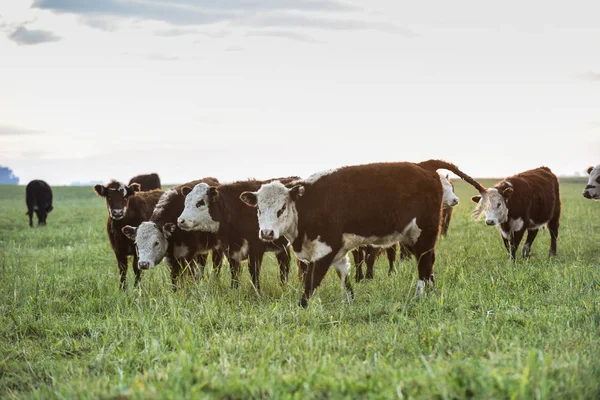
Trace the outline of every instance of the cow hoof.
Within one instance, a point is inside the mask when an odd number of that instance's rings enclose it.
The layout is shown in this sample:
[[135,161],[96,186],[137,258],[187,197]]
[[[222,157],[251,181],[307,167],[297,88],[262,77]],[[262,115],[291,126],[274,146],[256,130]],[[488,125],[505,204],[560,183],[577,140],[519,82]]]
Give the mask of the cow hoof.
[[308,303],[307,299],[302,298],[299,303],[300,306],[305,309],[308,307]]

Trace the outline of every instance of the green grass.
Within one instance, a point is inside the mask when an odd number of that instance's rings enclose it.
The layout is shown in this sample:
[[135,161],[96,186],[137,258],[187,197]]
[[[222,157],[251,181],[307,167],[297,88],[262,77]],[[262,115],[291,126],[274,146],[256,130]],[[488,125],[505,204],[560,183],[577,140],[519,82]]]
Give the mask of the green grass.
[[541,398],[587,399],[600,398],[600,204],[584,199],[580,193],[586,182],[571,180],[561,182],[563,215],[556,259],[548,259],[549,232],[538,235],[529,261],[510,262],[497,230],[470,219],[472,189],[459,182],[456,189],[462,203],[456,207],[448,237],[440,239],[435,267],[437,288],[415,299],[417,273],[414,261],[401,263],[398,273],[388,279],[385,256],[377,260],[375,280],[354,285],[356,300],[344,303],[336,273],[330,272],[305,311],[297,306],[301,289],[294,272],[288,285],[280,285],[275,259],[268,255],[262,272],[263,296],[256,296],[245,269],[240,290],[229,289],[230,276],[226,267],[220,276],[188,284],[176,294],[170,290],[168,270],[164,264],[143,274],[141,289],[132,289],[133,274],[130,268],[128,291],[118,291],[118,269],[104,231],[105,205],[89,188],[55,187],[55,209],[48,217],[48,227],[29,229],[25,214],[24,187],[0,186],[0,398],[428,398]]

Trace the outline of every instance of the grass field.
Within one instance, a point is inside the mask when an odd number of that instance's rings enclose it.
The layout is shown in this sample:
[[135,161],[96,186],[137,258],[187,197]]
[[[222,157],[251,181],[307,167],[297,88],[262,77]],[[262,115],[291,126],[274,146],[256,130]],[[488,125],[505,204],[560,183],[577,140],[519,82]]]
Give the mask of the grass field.
[[336,274],[331,270],[305,311],[297,306],[301,291],[295,269],[287,286],[279,283],[275,258],[268,256],[262,271],[262,296],[256,296],[245,269],[240,290],[231,290],[228,267],[219,276],[186,285],[185,289],[173,294],[165,264],[143,274],[141,289],[134,289],[131,268],[127,292],[118,290],[118,269],[105,232],[106,205],[89,187],[55,187],[54,211],[49,215],[47,228],[28,228],[23,186],[0,186],[0,398],[371,398],[520,398],[598,399],[600,393],[600,203],[582,198],[584,180],[562,180],[561,184],[563,211],[557,257],[548,260],[549,232],[538,234],[530,260],[511,263],[496,229],[470,219],[472,188],[457,182],[458,205],[447,237],[440,240],[435,268],[437,288],[416,299],[417,269],[414,261],[401,263],[396,274],[388,278],[385,256],[377,260],[375,280],[354,285],[356,299],[344,303]]

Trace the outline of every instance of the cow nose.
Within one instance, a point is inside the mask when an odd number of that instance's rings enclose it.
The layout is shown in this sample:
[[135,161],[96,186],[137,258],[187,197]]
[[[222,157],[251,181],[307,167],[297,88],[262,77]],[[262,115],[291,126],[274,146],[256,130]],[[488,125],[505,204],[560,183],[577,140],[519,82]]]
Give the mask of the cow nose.
[[139,261],[138,263],[138,267],[141,269],[148,269],[149,267],[149,262],[145,261]]
[[458,205],[459,201],[456,197],[454,200],[453,198],[452,205],[453,206],[454,206]]
[[274,236],[274,231],[269,229],[263,229],[265,230],[261,230],[261,235],[262,239],[267,240],[272,240]]
[[182,227],[185,225],[185,219],[179,218],[178,220],[178,224],[181,228]]
[[589,191],[585,190],[583,193],[583,196],[586,198],[591,199],[591,195],[590,195]]
[[495,222],[493,220],[489,219],[488,219],[485,221],[486,225],[493,226],[491,225],[495,225]]

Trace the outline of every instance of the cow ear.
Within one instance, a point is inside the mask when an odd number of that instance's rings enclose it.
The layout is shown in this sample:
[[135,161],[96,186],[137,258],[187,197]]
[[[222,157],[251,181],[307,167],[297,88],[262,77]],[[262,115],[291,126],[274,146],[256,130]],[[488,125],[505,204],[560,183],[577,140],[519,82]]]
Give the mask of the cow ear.
[[164,233],[166,238],[168,238],[175,232],[176,226],[174,223],[166,223],[163,227],[163,233]]
[[298,197],[300,197],[304,194],[305,190],[304,186],[300,185],[295,185],[297,186],[292,187],[289,191],[290,196],[293,201],[296,201]]
[[511,197],[511,196],[514,192],[514,189],[512,187],[508,187],[504,189],[502,193],[503,197],[507,199]]
[[247,191],[243,192],[240,196],[240,200],[250,207],[256,207],[257,205],[257,197],[256,193]]
[[588,175],[590,175],[592,171],[594,168],[593,166],[590,166],[587,170]]
[[184,196],[186,196],[193,190],[189,187],[187,186],[183,186],[185,187],[182,187],[181,191]]
[[123,234],[131,240],[135,241],[136,237],[137,229],[137,227],[129,226],[131,225],[126,225],[121,229]]
[[101,197],[105,197],[106,195],[106,187],[100,184],[96,184],[93,188],[97,195]]
[[483,196],[478,195],[477,196],[473,196],[471,199],[473,202],[478,203],[479,203],[482,197]]
[[140,191],[141,187],[139,183],[131,183],[127,188],[127,195],[130,196],[135,194],[135,193]]

